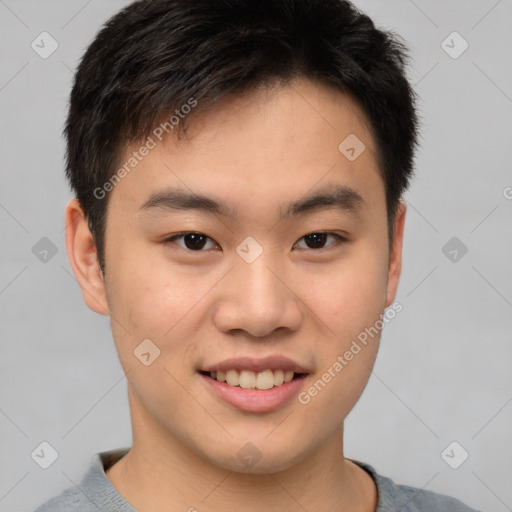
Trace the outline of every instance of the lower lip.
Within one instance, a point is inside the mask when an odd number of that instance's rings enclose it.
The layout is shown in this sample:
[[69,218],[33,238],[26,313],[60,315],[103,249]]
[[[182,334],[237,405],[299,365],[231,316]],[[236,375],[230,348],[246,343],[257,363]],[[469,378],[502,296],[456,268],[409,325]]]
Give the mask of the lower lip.
[[276,387],[267,390],[247,389],[231,386],[224,382],[220,382],[203,374],[200,374],[216,395],[238,409],[247,412],[267,412],[275,410],[282,406],[299,393],[300,388],[303,386],[307,376],[300,377]]

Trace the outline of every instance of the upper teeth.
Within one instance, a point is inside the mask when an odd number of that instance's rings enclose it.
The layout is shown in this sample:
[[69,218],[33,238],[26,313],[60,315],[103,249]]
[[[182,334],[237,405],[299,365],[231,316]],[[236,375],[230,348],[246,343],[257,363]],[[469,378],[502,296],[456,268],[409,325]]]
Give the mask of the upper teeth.
[[283,384],[283,382],[290,382],[293,378],[294,372],[290,370],[289,371],[277,370],[267,370],[257,373],[252,371],[244,370],[240,372],[234,369],[231,369],[226,372],[218,371],[214,372],[210,372],[211,377],[221,382],[225,382],[231,386],[239,386],[246,389],[253,389],[266,390],[279,385]]

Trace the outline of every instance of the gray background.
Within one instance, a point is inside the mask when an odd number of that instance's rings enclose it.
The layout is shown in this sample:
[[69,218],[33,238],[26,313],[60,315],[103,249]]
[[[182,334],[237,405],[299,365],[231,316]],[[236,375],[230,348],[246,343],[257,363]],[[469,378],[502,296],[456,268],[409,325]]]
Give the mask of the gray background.
[[[371,463],[379,472],[402,483],[450,494],[485,512],[512,510],[512,371],[512,199],[512,132],[512,1],[359,0],[356,5],[372,16],[379,27],[396,30],[407,42],[413,54],[409,75],[420,97],[420,109],[423,120],[422,147],[417,158],[417,176],[409,193],[403,273],[397,299],[404,309],[385,329],[377,362],[366,391],[346,422],[346,456]],[[71,196],[63,175],[64,144],[61,135],[74,67],[101,24],[128,1],[77,0],[53,1],[0,0],[1,226],[0,319],[2,350],[0,369],[0,512],[27,512],[63,489],[79,482],[93,452],[131,445],[131,436],[125,379],[111,340],[108,319],[87,310],[70,268],[64,245],[64,206]],[[58,450],[59,458],[45,471],[32,460],[31,453],[44,440]],[[49,31],[60,47],[44,60],[30,46],[42,31]],[[454,440],[470,454],[458,469],[451,469],[440,454]],[[456,60],[447,54],[441,43],[456,30],[470,45]],[[31,249],[44,236],[56,245],[57,254],[42,263]],[[469,251],[454,263],[441,250],[455,236]],[[452,52],[461,48],[459,40],[448,40]],[[460,448],[454,449],[450,462],[460,461]]]

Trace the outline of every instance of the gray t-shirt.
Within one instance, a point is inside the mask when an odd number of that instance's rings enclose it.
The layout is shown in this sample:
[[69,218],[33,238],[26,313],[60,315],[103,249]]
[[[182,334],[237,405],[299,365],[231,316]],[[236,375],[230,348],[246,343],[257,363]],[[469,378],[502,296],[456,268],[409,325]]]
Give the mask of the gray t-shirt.
[[[36,512],[138,512],[116,490],[104,472],[128,452],[129,448],[123,448],[94,454],[91,459],[90,466],[81,481],[79,487],[71,487],[65,490],[58,496],[53,498],[37,508]],[[347,459],[365,469],[375,481],[378,491],[378,502],[376,512],[479,512],[456,499],[430,491],[403,485],[397,485],[391,479],[378,475],[371,465],[351,459]]]

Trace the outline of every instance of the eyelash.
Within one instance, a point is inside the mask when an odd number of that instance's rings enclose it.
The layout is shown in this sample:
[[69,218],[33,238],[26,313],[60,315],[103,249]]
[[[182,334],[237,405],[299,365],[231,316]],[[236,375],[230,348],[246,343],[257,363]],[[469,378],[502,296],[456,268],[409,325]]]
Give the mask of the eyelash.
[[[318,252],[321,251],[325,252],[334,248],[335,248],[342,243],[348,241],[345,237],[333,232],[316,231],[306,234],[298,240],[300,241],[311,235],[323,235],[332,236],[336,238],[335,242],[329,245],[317,249],[311,248],[304,248],[306,249]],[[202,236],[211,241],[215,243],[211,238],[199,232],[183,232],[171,236],[167,238],[162,241],[165,245],[172,243],[176,240],[190,234]],[[185,247],[178,246],[181,248],[189,252],[206,252],[206,250],[202,249],[194,251]],[[293,245],[295,246],[298,242]]]

